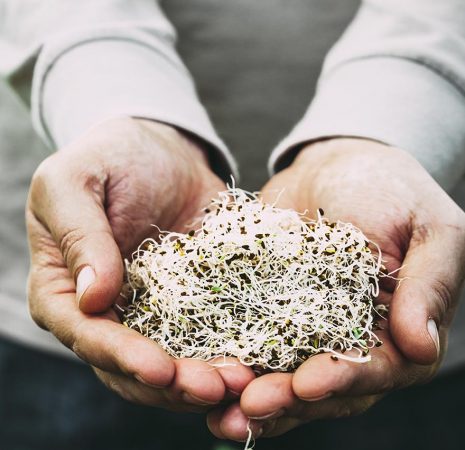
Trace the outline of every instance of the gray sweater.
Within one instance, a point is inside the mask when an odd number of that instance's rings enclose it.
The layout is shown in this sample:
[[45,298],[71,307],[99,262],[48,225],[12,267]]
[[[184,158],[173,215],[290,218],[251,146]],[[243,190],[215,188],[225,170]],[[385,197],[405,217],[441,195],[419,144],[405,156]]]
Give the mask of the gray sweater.
[[[461,0],[365,0],[356,14],[357,0],[171,0],[162,2],[166,15],[155,0],[0,0],[0,95],[0,334],[49,351],[70,354],[50,335],[38,329],[28,316],[25,291],[28,259],[23,214],[27,185],[35,166],[50,152],[62,147],[98,123],[119,115],[146,117],[170,123],[201,136],[215,147],[223,162],[216,169],[225,177],[238,171],[236,161],[241,165],[242,186],[257,189],[264,180],[267,155],[274,147],[268,164],[270,172],[287,165],[286,153],[300,143],[332,136],[356,136],[370,138],[403,148],[413,154],[445,189],[453,193],[457,201],[465,205],[465,188],[461,181],[465,166],[465,3]],[[460,309],[452,333],[445,369],[464,363],[465,313]],[[30,108],[35,132],[31,130],[29,114],[24,104]],[[324,59],[324,65],[315,91],[315,85]],[[327,54],[348,24],[347,30]]]

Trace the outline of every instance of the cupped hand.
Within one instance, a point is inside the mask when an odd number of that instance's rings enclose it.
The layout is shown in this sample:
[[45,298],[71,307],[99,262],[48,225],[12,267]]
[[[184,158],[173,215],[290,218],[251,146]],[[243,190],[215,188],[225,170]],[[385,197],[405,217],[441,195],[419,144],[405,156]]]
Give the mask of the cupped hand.
[[225,399],[237,397],[253,376],[251,370],[239,364],[227,365],[215,369],[206,362],[191,360],[173,360],[157,344],[122,325],[112,307],[118,298],[123,282],[123,257],[129,257],[143,239],[156,234],[153,224],[164,230],[185,232],[187,225],[199,217],[201,210],[225,185],[210,169],[205,150],[198,141],[171,127],[152,121],[124,118],[108,121],[96,127],[86,135],[48,158],[40,165],[33,177],[26,212],[31,261],[28,291],[30,311],[33,318],[40,326],[50,331],[62,342],[93,367],[99,378],[110,388],[128,400],[148,405],[160,406],[178,411],[204,410]]
[[379,245],[388,271],[395,271],[397,283],[385,277],[378,301],[389,304],[389,319],[382,322],[384,330],[377,332],[384,344],[371,350],[372,361],[365,363],[356,363],[342,360],[334,361],[325,353],[309,359],[292,374],[275,373],[259,377],[247,386],[238,402],[224,408],[217,408],[209,414],[208,423],[213,433],[219,437],[240,440],[246,439],[248,421],[256,435],[276,436],[310,420],[347,416],[363,412],[389,391],[428,381],[437,371],[447,346],[447,335],[455,310],[464,277],[465,261],[465,214],[407,152],[367,140],[341,138],[309,145],[301,151],[291,166],[274,176],[262,191],[266,200],[273,201],[282,190],[278,206],[313,213],[321,207],[329,219],[350,222],[356,225],[373,241]]

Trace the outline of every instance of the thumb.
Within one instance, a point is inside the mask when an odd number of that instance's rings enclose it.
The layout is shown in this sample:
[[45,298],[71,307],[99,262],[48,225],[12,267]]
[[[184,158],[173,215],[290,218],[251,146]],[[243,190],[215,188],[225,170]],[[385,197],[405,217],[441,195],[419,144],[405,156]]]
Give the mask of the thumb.
[[436,228],[424,226],[414,230],[402,268],[399,274],[399,283],[391,302],[389,319],[392,336],[397,346],[405,356],[415,363],[428,365],[432,364],[438,360],[445,344],[445,338],[441,341],[440,337],[448,328],[453,315],[463,278],[464,247],[462,238],[457,241],[458,235],[446,227]]
[[104,183],[88,183],[83,187],[82,183],[74,183],[70,180],[50,181],[52,177],[48,177],[47,183],[35,182],[31,187],[29,202],[29,207],[38,220],[48,229],[60,250],[68,270],[75,280],[76,288],[76,298],[82,311],[86,313],[94,313],[106,311],[116,300],[121,290],[123,277],[123,261],[104,210]]
[[82,234],[81,244],[74,244],[75,250],[70,250],[67,260],[70,270],[74,277],[76,285],[76,300],[81,310],[86,313],[94,313],[103,312],[113,305],[121,292],[123,277],[123,267],[122,258],[111,231],[97,230],[91,230],[87,228],[82,228],[77,232]]

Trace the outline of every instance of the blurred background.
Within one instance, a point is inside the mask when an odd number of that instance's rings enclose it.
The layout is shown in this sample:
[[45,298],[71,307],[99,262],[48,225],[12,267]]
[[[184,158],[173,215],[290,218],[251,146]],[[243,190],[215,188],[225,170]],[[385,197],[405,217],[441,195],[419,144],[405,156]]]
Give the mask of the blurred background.
[[[49,152],[31,129],[29,111],[12,92],[4,81],[0,80],[0,306],[2,324],[0,331],[0,450],[60,449],[77,450],[157,449],[224,450],[244,447],[236,444],[221,442],[211,436],[202,417],[174,414],[127,404],[101,386],[90,370],[58,344],[53,344],[53,353],[41,351],[55,339],[34,326],[28,318],[26,299],[28,256],[23,214],[30,178],[36,166]],[[359,4],[356,0],[240,0],[229,1],[207,0],[168,0],[162,5],[179,33],[179,51],[195,78],[201,99],[206,106],[220,135],[228,145],[239,162],[242,189],[258,190],[267,178],[266,164],[269,153],[300,119],[312,98],[324,56],[349,23]],[[465,416],[462,405],[465,395],[465,372],[460,363],[460,352],[451,352],[440,376],[431,384],[392,394],[363,416],[344,420],[315,422],[278,438],[258,441],[256,449],[312,448],[319,449],[381,449],[424,448],[464,449],[463,423]],[[455,348],[465,348],[460,336],[453,329],[450,344]],[[465,197],[465,190],[462,182],[452,194],[459,201]]]

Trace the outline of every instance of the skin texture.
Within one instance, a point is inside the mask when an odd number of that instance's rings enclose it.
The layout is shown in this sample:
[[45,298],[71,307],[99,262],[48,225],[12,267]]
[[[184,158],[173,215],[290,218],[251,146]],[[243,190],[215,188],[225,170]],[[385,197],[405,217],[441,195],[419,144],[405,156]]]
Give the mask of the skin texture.
[[201,210],[217,192],[225,188],[223,182],[210,170],[206,154],[200,143],[171,127],[155,122],[125,118],[105,122],[67,147],[49,157],[39,166],[32,180],[26,211],[26,216],[31,258],[28,292],[30,311],[33,318],[41,327],[50,331],[62,342],[93,367],[96,374],[106,386],[129,401],[180,411],[202,412],[226,400],[237,398],[254,376],[251,370],[240,365],[215,368],[206,362],[172,359],[157,344],[122,325],[112,306],[118,300],[123,278],[122,256],[128,258],[144,238],[156,236],[155,223],[160,229],[187,232],[187,225],[197,219]]
[[[249,420],[256,436],[276,436],[314,419],[342,417],[362,413],[382,397],[387,392],[430,380],[436,372],[447,347],[447,335],[454,313],[464,277],[465,247],[465,215],[460,209],[413,158],[401,150],[367,140],[342,138],[306,145],[291,166],[274,176],[263,189],[264,198],[273,201],[284,188],[278,206],[313,213],[321,207],[329,219],[351,222],[363,230],[366,235],[380,246],[388,271],[397,271],[398,285],[390,279],[384,279],[379,301],[390,305],[389,320],[383,322],[384,329],[378,333],[385,344],[371,351],[372,361],[363,365],[342,360],[334,361],[326,354],[312,357],[292,374],[269,374],[251,381],[242,394],[240,400],[211,411],[207,420],[210,430],[219,438],[243,440],[247,437],[246,427]],[[434,327],[439,328],[439,343],[434,334]]]
[[[321,206],[329,219],[352,222],[380,245],[387,268],[401,280],[398,287],[392,280],[384,280],[379,300],[390,305],[389,321],[379,334],[385,345],[372,350],[372,362],[365,364],[331,360],[328,355],[319,355],[308,360],[293,374],[269,374],[256,379],[251,370],[231,360],[227,366],[215,368],[204,362],[189,360],[173,360],[153,342],[122,325],[111,306],[117,301],[123,278],[122,256],[127,258],[144,238],[155,235],[154,223],[162,229],[186,232],[198,213],[224,185],[211,171],[202,145],[171,127],[150,121],[119,119],[104,123],[76,142],[44,161],[33,177],[26,213],[31,253],[29,300],[32,317],[93,367],[98,377],[110,388],[127,400],[177,411],[208,411],[207,422],[212,432],[219,438],[245,440],[248,422],[255,436],[276,436],[311,420],[346,416],[363,412],[389,391],[429,380],[437,371],[447,346],[447,331],[451,322],[464,275],[465,245],[465,221],[463,213],[415,160],[403,151],[370,141],[354,139],[335,139],[305,146],[290,167],[275,175],[263,189],[264,198],[273,201],[282,190],[278,206],[313,213]],[[432,323],[439,328],[438,342],[430,333]],[[89,286],[82,282],[83,274],[92,281]]]

